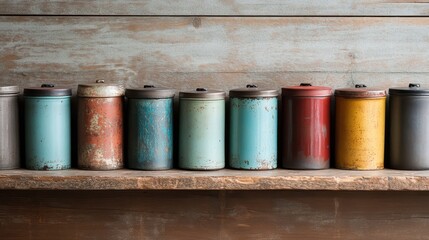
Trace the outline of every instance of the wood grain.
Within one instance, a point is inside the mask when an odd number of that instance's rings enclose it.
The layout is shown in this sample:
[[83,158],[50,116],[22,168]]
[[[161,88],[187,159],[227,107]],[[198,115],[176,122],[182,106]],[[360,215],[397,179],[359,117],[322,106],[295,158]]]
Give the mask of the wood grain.
[[268,171],[255,171],[231,170],[227,169],[216,171],[188,171],[182,170],[154,171],[121,170],[109,171],[89,171],[72,169],[74,170],[51,171],[9,170],[0,171],[0,189],[33,189],[56,190],[367,190],[396,191],[400,190],[429,191],[429,171],[408,171],[390,170],[368,171],[352,171],[332,169],[322,170],[312,170],[302,171],[281,169]]
[[97,0],[87,1],[83,0],[65,1],[31,0],[4,0],[0,2],[0,14],[10,14],[21,15],[25,14],[36,15],[144,15],[245,15],[294,16],[317,16],[326,15],[335,16],[344,15],[351,16],[355,15],[364,16],[429,16],[429,2],[424,0],[413,1],[409,0],[337,0],[323,1],[301,0],[272,0],[268,1],[258,0],[164,0],[127,0],[123,1],[107,0]]
[[429,18],[322,18],[262,17],[256,18],[194,17],[0,17],[0,72],[2,84],[17,84],[23,86],[34,86],[46,81],[71,86],[104,78],[108,81],[122,83],[129,87],[135,87],[147,83],[176,88],[180,90],[205,86],[227,90],[253,81],[262,86],[280,87],[305,81],[336,87],[352,86],[360,81],[371,85],[403,85],[410,81],[428,81],[429,65],[425,63],[429,57]]
[[429,231],[427,227],[429,192],[356,192],[278,191],[153,191],[149,192],[137,191],[0,191],[0,233],[3,239],[149,239],[282,239],[425,239]]

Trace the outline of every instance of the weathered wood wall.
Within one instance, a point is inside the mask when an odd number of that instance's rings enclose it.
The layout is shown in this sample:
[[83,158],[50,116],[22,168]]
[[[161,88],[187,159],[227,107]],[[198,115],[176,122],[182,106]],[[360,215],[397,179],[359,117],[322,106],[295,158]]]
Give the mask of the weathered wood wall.
[[283,1],[240,0],[223,1],[157,1],[153,0],[139,1],[42,1],[10,1],[0,1],[0,83],[34,87],[45,81],[70,86],[103,78],[109,81],[123,83],[128,87],[140,86],[146,83],[175,88],[181,90],[204,86],[226,90],[250,83],[256,83],[262,86],[280,87],[304,82],[339,87],[352,86],[356,83],[365,83],[371,86],[400,86],[410,82],[428,82],[429,78],[429,1],[297,1],[293,0]]
[[32,239],[36,240],[63,239],[83,240],[88,239],[176,239],[211,239],[216,240],[243,239],[250,240],[269,239],[274,240],[283,239],[427,239],[429,232],[428,226],[429,222],[429,192],[337,192],[243,191],[153,191],[147,192],[123,191],[4,191],[0,199],[0,231],[2,239]]
[[93,0],[89,1],[85,0],[72,0],[74,1],[60,0],[51,1],[43,0],[3,0],[0,4],[0,14],[19,15],[137,15],[224,15],[226,16],[237,15],[298,16],[318,16],[322,15],[327,16],[425,16],[429,15],[429,6],[428,1],[422,0],[322,0],[318,1],[310,0],[199,0]]

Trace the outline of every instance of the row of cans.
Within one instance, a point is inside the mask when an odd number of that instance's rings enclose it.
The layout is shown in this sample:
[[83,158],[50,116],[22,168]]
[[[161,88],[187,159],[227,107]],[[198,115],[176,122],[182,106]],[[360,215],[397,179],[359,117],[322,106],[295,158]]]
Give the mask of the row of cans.
[[[225,168],[226,162],[226,140],[228,144],[228,164],[230,168],[251,170],[276,169],[278,164],[278,154],[282,154],[281,167],[291,169],[324,169],[330,167],[331,155],[331,143],[335,142],[335,167],[340,169],[369,170],[384,168],[386,116],[386,90],[357,85],[353,88],[336,89],[334,95],[330,87],[303,85],[282,88],[282,95],[280,103],[277,89],[261,89],[254,85],[248,85],[244,88],[234,89],[229,92],[229,138],[226,138],[226,92],[200,88],[179,93],[178,158],[178,168],[196,170],[212,170]],[[93,84],[78,85],[77,136],[77,163],[79,169],[102,170],[120,169],[124,167],[124,118],[126,122],[127,167],[134,169],[151,170],[164,170],[173,168],[173,111],[175,90],[147,85],[143,88],[125,89],[122,85],[105,83],[100,80]],[[25,165],[27,169],[42,170],[56,170],[71,168],[71,89],[58,87],[51,84],[43,84],[40,88],[24,88],[24,111]],[[420,84],[410,84],[408,88],[389,88],[389,113],[388,142],[390,146],[390,167],[400,169],[429,169],[429,128],[427,122],[429,114],[429,90],[420,88]],[[16,86],[0,87],[0,169],[20,168],[18,98],[21,90]],[[128,101],[124,112],[124,94]],[[330,118],[335,112],[335,119]]]

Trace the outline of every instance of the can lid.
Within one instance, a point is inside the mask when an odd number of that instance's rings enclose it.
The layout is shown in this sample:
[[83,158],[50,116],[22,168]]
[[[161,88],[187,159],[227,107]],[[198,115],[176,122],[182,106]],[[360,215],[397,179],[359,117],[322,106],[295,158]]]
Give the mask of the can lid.
[[56,88],[54,84],[46,83],[48,84],[42,84],[41,87],[27,88],[24,89],[23,95],[26,96],[71,96],[72,94],[72,89],[70,88],[61,87],[57,87]]
[[396,95],[402,95],[421,96],[428,96],[429,94],[429,89],[423,88],[421,88],[420,84],[416,83],[410,83],[408,87],[390,88],[389,89],[389,94]]
[[20,90],[18,86],[0,86],[0,95],[2,95],[17,94],[21,91]]
[[343,88],[335,90],[335,96],[349,97],[354,98],[378,98],[385,97],[387,92],[383,89],[375,88],[367,88],[367,86],[363,84],[357,84],[356,83],[355,88]]
[[259,89],[257,85],[249,84],[244,88],[231,89],[229,93],[230,97],[242,97],[249,98],[268,97],[277,97],[278,95],[278,91],[274,89],[270,89],[260,88]]
[[79,84],[78,86],[77,95],[81,97],[119,97],[124,95],[125,91],[123,85],[119,84],[109,84],[104,82],[106,81],[102,80],[96,80],[96,82],[91,84]]
[[126,89],[126,90],[125,94],[127,98],[134,98],[153,99],[157,99],[170,98],[174,97],[175,93],[175,90],[166,88],[156,87],[153,85],[144,85],[144,87],[142,88]]
[[294,86],[282,88],[282,95],[285,96],[309,97],[316,97],[331,96],[332,94],[332,88],[323,86],[312,86],[312,84],[308,83],[302,83],[298,86]]
[[188,91],[180,92],[179,95],[180,98],[198,98],[203,99],[220,100],[225,99],[225,95],[226,95],[224,91],[216,90],[210,90],[206,88],[196,88],[198,89],[192,91]]

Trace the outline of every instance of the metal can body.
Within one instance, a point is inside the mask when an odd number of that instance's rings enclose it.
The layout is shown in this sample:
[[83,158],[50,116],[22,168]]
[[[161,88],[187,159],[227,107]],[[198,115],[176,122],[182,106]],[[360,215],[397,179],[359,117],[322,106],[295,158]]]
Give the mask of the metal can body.
[[275,169],[277,166],[277,144],[278,102],[277,97],[257,98],[241,98],[231,97],[230,102],[230,145],[229,164],[231,168],[254,170]]
[[335,149],[336,167],[342,169],[365,170],[384,169],[384,164],[385,123],[386,96],[370,97],[352,97],[336,96],[336,114]]
[[[410,90],[402,89],[390,89],[389,105],[390,109],[390,164],[392,168],[410,170],[424,170],[429,169],[429,149],[427,145],[429,142],[429,126],[427,120],[429,113],[429,90],[418,90],[418,88],[410,87]],[[400,92],[393,92],[393,90],[400,90]],[[412,90],[413,88],[417,91],[413,93]]]
[[283,167],[293,169],[322,169],[329,168],[330,158],[330,97],[283,97],[283,142]]
[[181,96],[180,100],[179,121],[179,167],[184,169],[199,170],[211,170],[220,169],[225,167],[225,99],[185,98]]
[[173,168],[173,98],[166,99],[128,99],[128,165],[130,168],[146,170],[161,170]]
[[9,86],[7,87],[0,87],[0,169],[14,169],[20,167],[20,159],[19,136],[19,119],[18,96],[19,90],[17,86]]
[[70,96],[24,96],[25,136],[25,156],[26,168],[36,170],[56,170],[67,169],[71,167],[71,118],[70,114],[71,108],[71,103]]
[[332,91],[331,88],[301,84],[301,86],[291,87],[282,89],[282,116],[283,126],[282,130],[283,158],[282,163],[284,168],[297,169],[322,169],[329,168],[330,162],[330,111]]
[[82,169],[99,170],[110,170],[123,168],[123,97],[79,97],[78,102],[78,167]]

